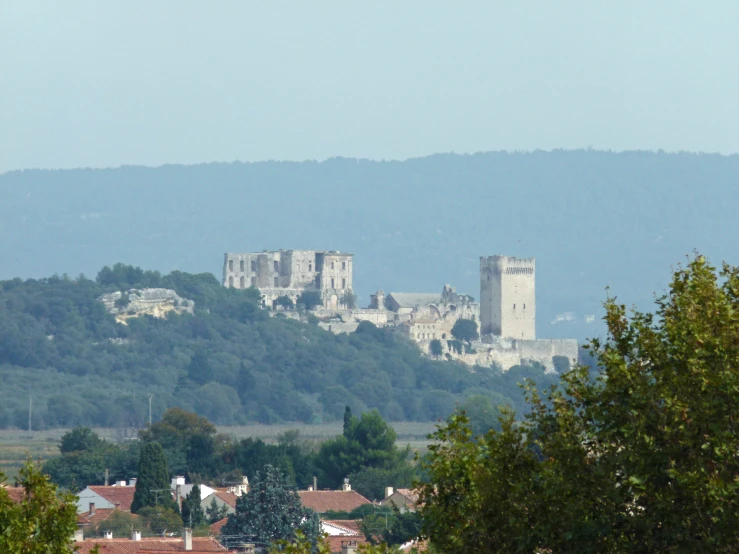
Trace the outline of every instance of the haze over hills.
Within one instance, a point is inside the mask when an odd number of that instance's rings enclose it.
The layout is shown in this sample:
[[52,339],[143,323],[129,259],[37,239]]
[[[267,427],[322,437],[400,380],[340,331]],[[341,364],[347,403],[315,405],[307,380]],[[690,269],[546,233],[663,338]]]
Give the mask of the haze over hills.
[[582,151],[489,152],[472,155],[441,154],[402,161],[376,161],[336,158],[321,162],[215,163],[191,166],[123,167],[112,169],[42,170],[15,171],[0,175],[0,279],[41,277],[56,273],[95,275],[102,266],[122,262],[162,271],[210,272],[220,277],[224,252],[270,249],[333,249],[355,253],[355,288],[362,306],[374,290],[436,292],[447,282],[479,299],[479,256],[497,254],[537,257],[537,334],[542,337],[585,337],[601,334],[600,306],[607,288],[627,303],[650,309],[654,292],[665,290],[671,267],[696,248],[717,263],[739,259],[737,206],[739,202],[739,157],[708,154]]

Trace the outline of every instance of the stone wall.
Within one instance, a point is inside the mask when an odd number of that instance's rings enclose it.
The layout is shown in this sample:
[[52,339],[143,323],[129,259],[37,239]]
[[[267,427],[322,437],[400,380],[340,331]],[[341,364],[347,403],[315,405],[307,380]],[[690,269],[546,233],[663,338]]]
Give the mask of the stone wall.
[[[194,301],[180,297],[173,289],[151,288],[147,289],[133,289],[123,292],[119,291],[102,295],[98,299],[109,313],[113,314],[119,323],[126,324],[127,319],[147,315],[158,318],[164,318],[170,311],[178,314],[194,312]],[[124,305],[120,305],[120,301],[126,294],[129,301]]]

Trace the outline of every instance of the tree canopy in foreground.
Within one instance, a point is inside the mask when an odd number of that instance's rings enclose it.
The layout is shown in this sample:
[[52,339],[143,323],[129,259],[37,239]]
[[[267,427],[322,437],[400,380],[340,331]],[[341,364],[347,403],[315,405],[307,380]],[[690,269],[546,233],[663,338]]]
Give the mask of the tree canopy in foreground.
[[433,437],[437,439],[424,466],[430,477],[421,494],[426,534],[442,552],[734,552],[739,546],[739,269],[726,265],[718,271],[700,255],[675,272],[667,294],[657,300],[657,313],[628,312],[614,297],[607,300],[605,314],[608,331],[607,340],[591,340],[590,347],[602,370],[595,378],[582,366],[565,374],[561,385],[541,393],[530,385],[527,393],[532,409],[524,424],[515,424],[511,412],[504,412],[501,429],[476,438],[464,414],[455,414]]

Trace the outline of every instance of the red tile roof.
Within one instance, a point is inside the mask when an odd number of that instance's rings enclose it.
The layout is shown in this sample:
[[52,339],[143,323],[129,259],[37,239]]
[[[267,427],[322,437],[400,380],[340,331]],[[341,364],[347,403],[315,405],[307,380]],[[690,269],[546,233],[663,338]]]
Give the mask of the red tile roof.
[[210,530],[213,535],[219,535],[223,526],[227,523],[228,519],[228,517],[226,517],[210,525]]
[[115,505],[120,509],[124,511],[129,511],[134,498],[135,487],[119,486],[88,486],[89,489]]
[[0,485],[3,489],[7,491],[8,494],[11,501],[15,503],[20,503],[24,499],[25,493],[25,489],[21,487],[12,487],[4,485]]
[[236,503],[237,497],[234,493],[224,491],[216,490],[213,494],[219,498],[231,507],[234,508],[236,507]]
[[[155,538],[143,538],[139,541],[134,541],[129,538],[107,539],[101,538],[87,539],[74,543],[79,549],[79,554],[89,554],[95,545],[99,545],[99,554],[148,554],[178,552],[185,552],[183,538]],[[207,537],[192,537],[192,554],[199,554],[215,552],[227,552],[229,551],[213,538]]]
[[366,538],[359,536],[334,536],[330,537],[327,537],[326,540],[332,553],[336,553],[341,552],[342,548],[342,542],[346,541],[350,541],[354,542],[358,546],[364,544],[368,544]]
[[413,489],[401,488],[397,488],[396,492],[402,495],[414,504],[417,504],[419,495],[418,491]]
[[371,502],[356,491],[299,491],[300,498],[303,505],[314,510],[319,513],[330,511],[342,511],[349,512],[360,506],[367,504],[371,504]]
[[[98,508],[91,514],[87,512],[78,515],[77,520],[78,525],[96,525],[108,519],[115,511],[122,512],[124,511],[117,508]],[[125,512],[128,516],[139,517],[128,512]]]

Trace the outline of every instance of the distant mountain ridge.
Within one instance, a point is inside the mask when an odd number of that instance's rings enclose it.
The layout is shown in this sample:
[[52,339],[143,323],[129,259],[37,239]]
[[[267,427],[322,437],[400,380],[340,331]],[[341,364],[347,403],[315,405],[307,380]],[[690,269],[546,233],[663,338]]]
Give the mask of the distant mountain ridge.
[[608,287],[627,303],[650,309],[653,293],[665,290],[671,267],[697,248],[716,262],[738,260],[739,156],[634,151],[618,153],[582,150],[520,153],[491,152],[468,155],[442,154],[403,161],[373,161],[337,158],[321,162],[214,163],[190,166],[170,165],[154,168],[127,166],[114,169],[30,170],[0,174],[0,279],[38,277],[59,273],[93,275],[102,266],[120,261],[162,271],[210,272],[220,277],[223,252],[287,248],[335,249],[355,253],[355,288],[362,306],[374,290],[436,292],[449,282],[459,291],[479,297],[479,257],[494,254],[537,257],[537,334],[542,337],[584,337],[602,333],[600,304]]

